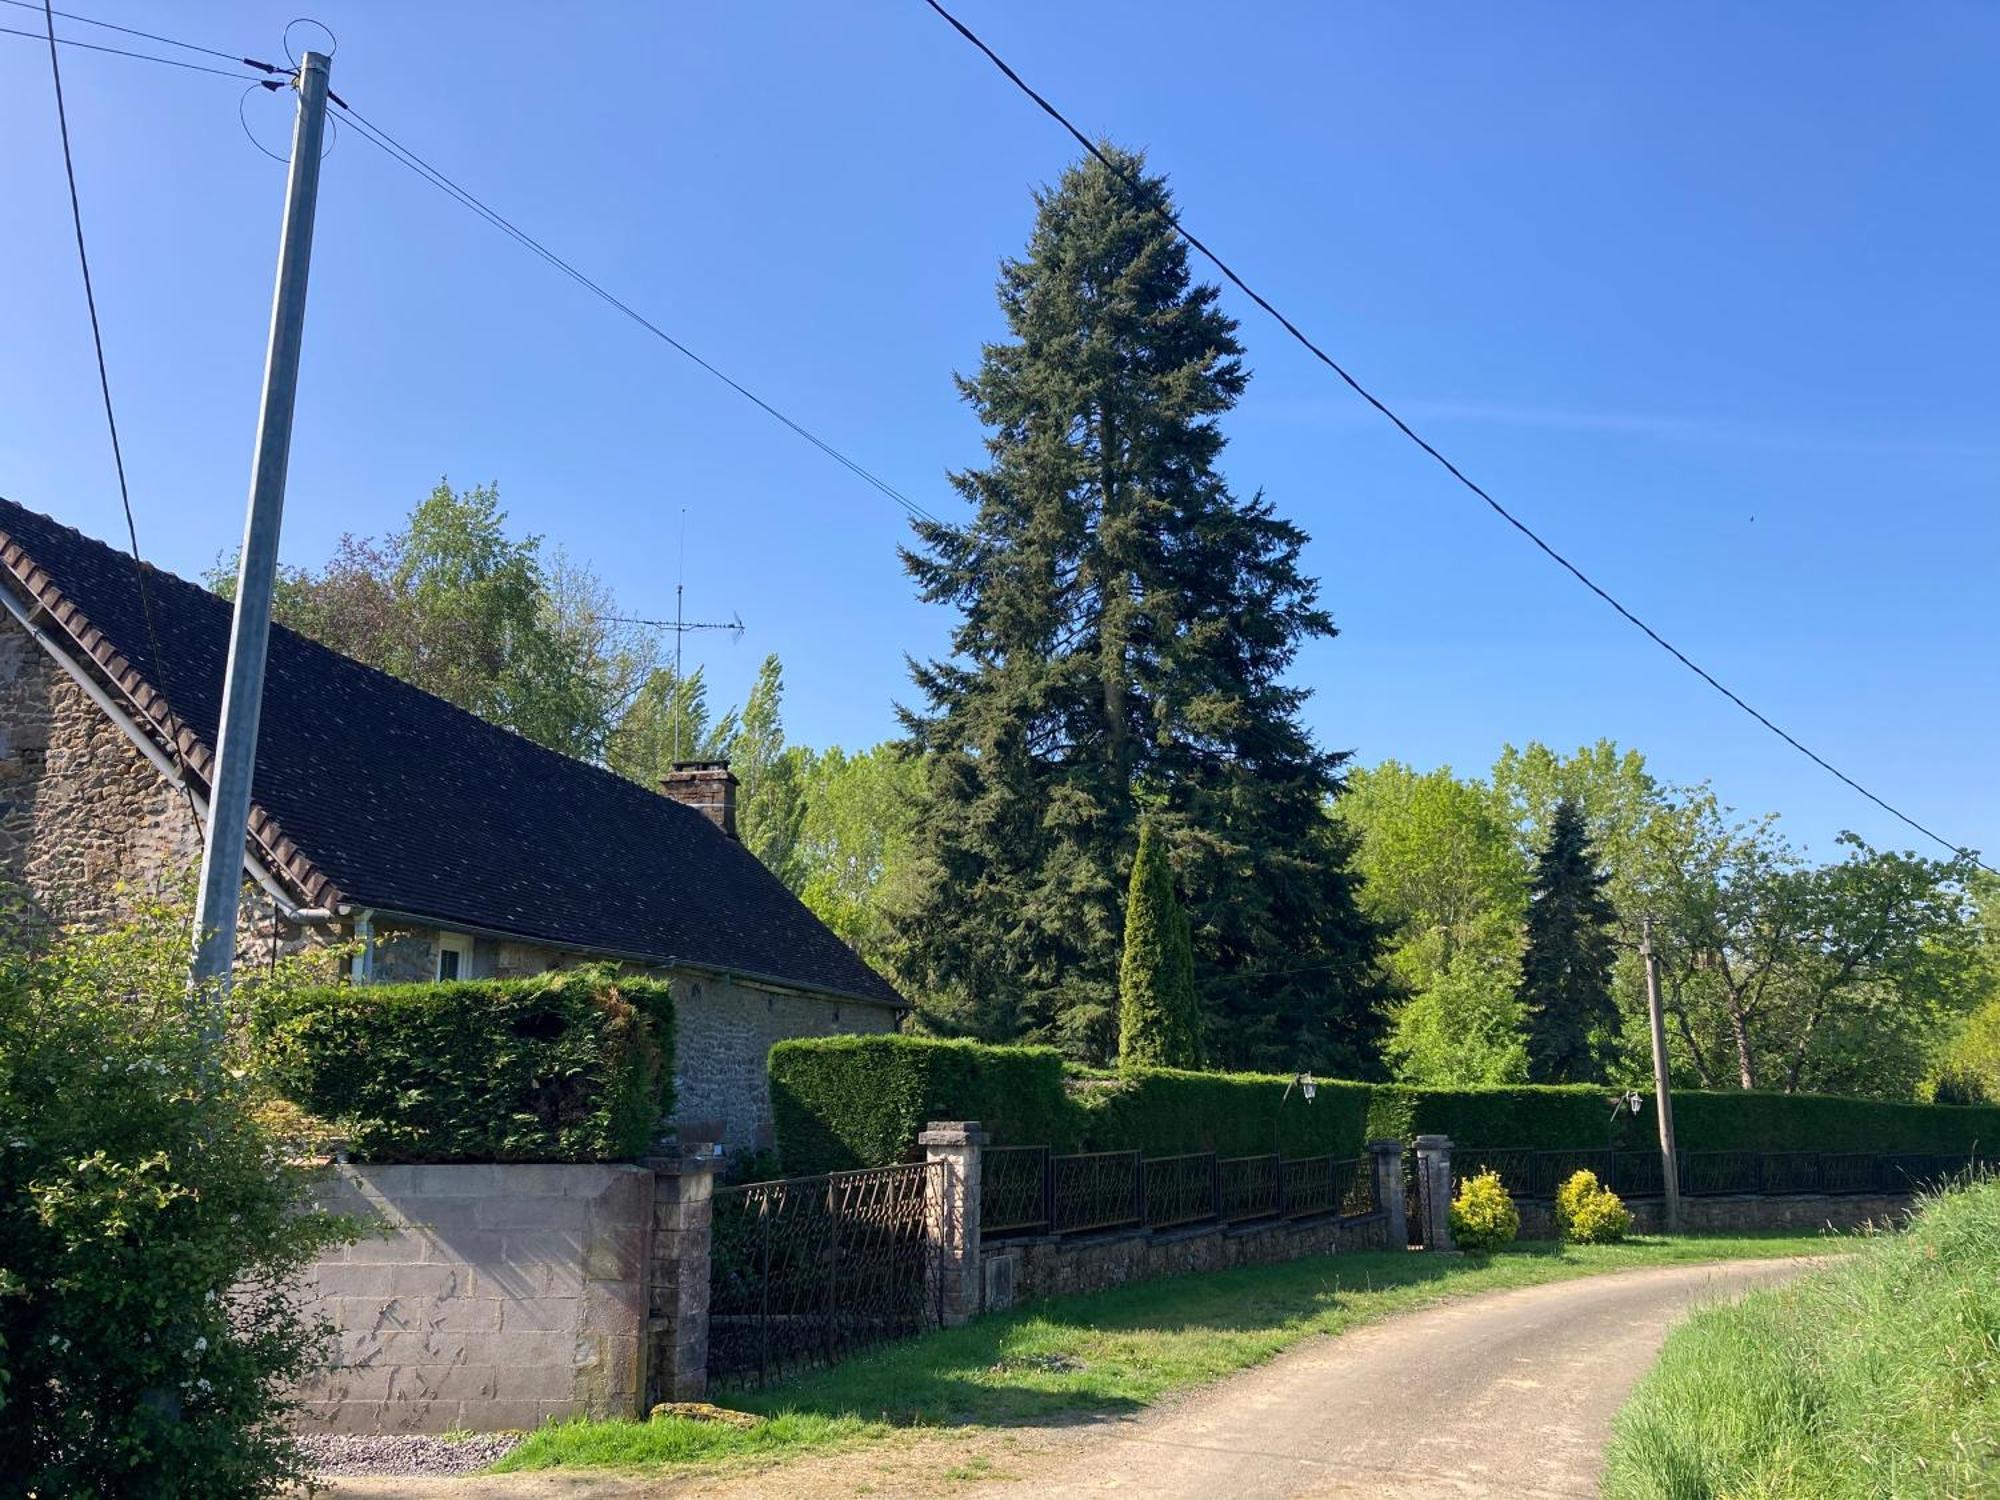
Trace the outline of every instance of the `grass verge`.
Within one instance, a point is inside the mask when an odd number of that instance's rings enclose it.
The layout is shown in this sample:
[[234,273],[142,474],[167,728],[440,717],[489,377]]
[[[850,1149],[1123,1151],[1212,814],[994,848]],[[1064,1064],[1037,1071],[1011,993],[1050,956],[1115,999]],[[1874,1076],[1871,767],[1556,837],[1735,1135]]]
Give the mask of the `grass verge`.
[[1620,1415],[1603,1493],[1612,1500],[1702,1500],[1722,1496],[1778,1500],[2000,1496],[2000,1181],[1991,1181],[1931,1199],[1906,1234],[1876,1238],[1843,1264],[1695,1315],[1671,1335],[1657,1364]]
[[1459,1296],[1645,1266],[1823,1253],[1844,1243],[1817,1235],[1742,1235],[1632,1240],[1619,1246],[1518,1245],[1485,1261],[1390,1252],[1357,1253],[1142,1283],[1097,1294],[1049,1299],[966,1325],[894,1344],[772,1388],[722,1398],[772,1420],[746,1430],[679,1419],[555,1423],[537,1431],[495,1467],[504,1471],[574,1466],[647,1468],[775,1458],[786,1453],[882,1439],[897,1430],[956,1426],[1015,1427],[1052,1425],[1135,1410],[1179,1389],[1206,1383],[1267,1359],[1302,1339]]

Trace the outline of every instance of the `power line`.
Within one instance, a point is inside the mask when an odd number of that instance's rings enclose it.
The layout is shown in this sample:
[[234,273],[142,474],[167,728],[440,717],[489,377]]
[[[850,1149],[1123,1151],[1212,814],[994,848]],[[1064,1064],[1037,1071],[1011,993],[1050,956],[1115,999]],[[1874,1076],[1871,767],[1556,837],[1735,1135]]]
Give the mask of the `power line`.
[[[53,38],[62,46],[78,48],[171,66],[191,71],[243,81],[254,81],[249,74],[238,71],[231,71],[202,64],[68,38]],[[0,26],[0,33],[25,38],[39,43],[51,40],[46,34],[31,32],[9,27]]]
[[[59,9],[31,0],[0,0],[1,3],[109,30],[243,64],[273,74],[285,71],[269,64],[245,57],[239,57],[225,50],[213,48]],[[93,44],[57,39],[67,45],[90,46]],[[169,62],[173,60],[152,58],[156,61]],[[136,53],[124,55],[144,56]]]
[[334,100],[364,138],[552,266],[725,385],[912,515],[935,525],[942,524],[937,516],[755,393],[588,276],[346,104],[338,99]]
[[[936,0],[923,1],[1142,201],[1142,205],[1155,208],[1187,243],[1210,262],[1293,338],[1453,478],[1626,620],[1722,696],[1805,757],[1898,820],[1956,854],[1972,853],[1900,810],[1821,756],[1751,705],[1670,642],[1573,563],[1420,435],[1400,416],[1254,289],[1228,263],[1185,226],[1180,216],[1158,205],[1144,205],[1143,185],[1092,141],[1065,114],[1032,87],[984,41]],[[1993,866],[1980,862],[1982,868],[2000,874]]]
[[[88,307],[101,392],[131,552],[135,564],[138,593],[152,657],[150,676],[157,683],[163,659],[147,582],[147,566],[141,554],[108,377],[108,371],[81,216],[80,201],[67,122],[53,9],[45,5],[48,43],[56,107],[78,255]],[[177,729],[170,709],[163,730],[190,816],[199,832],[201,827],[179,747]]]

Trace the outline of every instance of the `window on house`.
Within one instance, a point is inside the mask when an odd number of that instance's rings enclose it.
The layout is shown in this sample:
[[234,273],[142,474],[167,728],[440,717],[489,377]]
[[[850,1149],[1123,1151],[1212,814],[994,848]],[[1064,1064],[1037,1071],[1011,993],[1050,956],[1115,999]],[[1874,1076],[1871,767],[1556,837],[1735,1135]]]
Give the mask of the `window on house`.
[[445,981],[471,977],[472,940],[468,937],[454,934],[442,934],[438,942],[436,978]]

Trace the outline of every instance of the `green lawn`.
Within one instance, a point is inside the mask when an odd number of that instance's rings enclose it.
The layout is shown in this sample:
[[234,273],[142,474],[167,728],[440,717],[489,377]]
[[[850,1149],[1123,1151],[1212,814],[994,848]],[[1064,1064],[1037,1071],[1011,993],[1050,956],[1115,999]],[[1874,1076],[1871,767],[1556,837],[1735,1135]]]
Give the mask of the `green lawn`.
[[1843,1263],[1729,1305],[1699,1312],[1670,1336],[1661,1358],[1619,1418],[1603,1493],[1612,1500],[1849,1500],[2000,1497],[2000,1180],[1945,1195],[1929,1204],[1906,1234],[1877,1238]]
[[1518,1246],[1487,1261],[1396,1252],[1347,1254],[1134,1285],[1099,1294],[1046,1300],[958,1328],[904,1341],[767,1390],[722,1396],[725,1403],[771,1417],[764,1426],[746,1431],[677,1419],[648,1422],[565,1422],[540,1429],[497,1466],[504,1470],[575,1466],[653,1467],[772,1457],[788,1451],[879,1439],[898,1429],[974,1424],[991,1427],[1040,1425],[1131,1411],[1179,1389],[1212,1381],[1272,1356],[1299,1340],[1459,1296],[1641,1266],[1820,1253],[1848,1243],[1809,1235],[1732,1235],[1634,1241],[1606,1247]]

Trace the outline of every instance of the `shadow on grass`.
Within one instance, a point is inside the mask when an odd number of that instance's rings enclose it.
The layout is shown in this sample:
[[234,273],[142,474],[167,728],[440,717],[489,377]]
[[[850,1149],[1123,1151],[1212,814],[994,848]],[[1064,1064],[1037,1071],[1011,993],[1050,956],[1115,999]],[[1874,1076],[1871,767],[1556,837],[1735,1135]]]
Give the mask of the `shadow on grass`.
[[[767,1415],[857,1416],[900,1426],[960,1425],[1015,1426],[1077,1425],[1132,1414],[1170,1388],[1252,1364],[1294,1341],[1306,1325],[1337,1324],[1369,1293],[1443,1285],[1484,1267],[1484,1261],[1389,1252],[1364,1252],[1139,1283],[1101,1292],[1043,1299],[969,1324],[856,1355],[845,1362],[757,1390],[720,1393],[714,1399]],[[1559,1246],[1523,1247],[1521,1257],[1560,1259]]]

